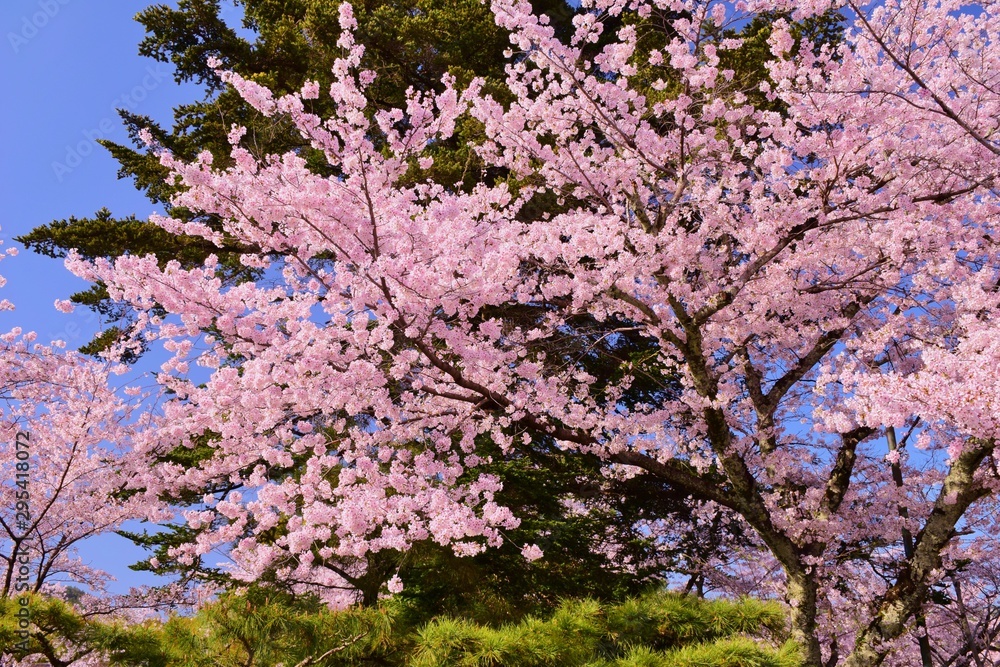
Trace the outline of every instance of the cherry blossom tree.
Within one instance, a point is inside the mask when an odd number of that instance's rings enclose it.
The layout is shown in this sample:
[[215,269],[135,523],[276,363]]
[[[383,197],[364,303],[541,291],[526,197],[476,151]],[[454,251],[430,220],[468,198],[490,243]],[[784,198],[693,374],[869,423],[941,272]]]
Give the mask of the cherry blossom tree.
[[[56,598],[65,596],[68,583],[86,587],[76,604],[82,618],[121,617],[138,618],[141,610],[177,604],[183,592],[166,587],[163,591],[133,591],[127,595],[107,595],[106,585],[111,576],[82,559],[77,551],[82,540],[115,530],[130,519],[162,520],[164,515],[157,505],[150,505],[142,495],[126,492],[131,434],[136,426],[134,390],[119,394],[112,378],[125,368],[65,351],[61,340],[43,346],[34,333],[15,328],[0,336],[0,510],[0,604],[6,617],[0,660],[10,660],[13,654],[37,649],[55,664],[82,664],[94,651],[71,639],[72,625],[60,626],[60,613],[48,614],[58,602],[43,603],[40,594]],[[25,602],[31,607],[29,628],[21,624]],[[13,311],[14,305],[5,300],[0,308]]]
[[[748,591],[780,595],[789,603],[793,635],[810,666],[917,662],[915,636],[945,619],[933,595],[997,533],[995,443],[998,433],[1000,339],[991,324],[999,309],[995,182],[1000,164],[1000,14],[990,2],[973,12],[951,1],[891,0],[879,3],[590,0],[567,44],[522,0],[493,0],[495,20],[511,33],[512,51],[503,100],[484,93],[479,82],[435,96],[413,93],[403,109],[373,112],[362,95],[374,75],[361,69],[350,6],[341,9],[342,51],[328,92],[313,84],[282,98],[231,73],[223,77],[263,114],[288,116],[330,164],[329,175],[313,173],[296,152],[257,159],[231,131],[232,162],[216,167],[207,153],[191,164],[160,156],[185,189],[173,205],[222,217],[224,232],[162,216],[152,220],[170,232],[246,249],[242,260],[265,278],[223,288],[213,258],[194,269],[151,256],[67,264],[139,311],[138,323],[117,351],[159,339],[173,355],[157,377],[171,393],[157,424],[137,439],[137,452],[155,457],[183,445],[199,452],[192,466],[162,460],[134,481],[152,495],[176,489],[215,489],[186,518],[196,537],[177,556],[193,558],[231,541],[234,566],[245,579],[276,577],[335,590],[360,573],[341,566],[430,538],[469,554],[498,543],[518,519],[494,501],[498,480],[479,473],[483,443],[600,457],[608,477],[651,476],[740,517],[757,541],[730,573]],[[464,113],[482,122],[488,139],[475,148],[497,175],[468,192],[418,178]],[[725,64],[744,47],[737,30],[755,17],[767,19],[768,77],[748,85]],[[839,44],[812,43],[798,25],[832,10],[840,12],[846,28]],[[635,377],[676,377],[679,385],[633,399]],[[619,372],[599,379],[588,370],[588,354],[612,357]],[[320,94],[331,96],[337,112],[321,119],[307,109]],[[653,352],[641,358],[621,354],[621,344],[638,338]],[[959,611],[951,625],[973,622]]]
[[998,580],[993,559],[988,560],[980,556],[979,562],[965,564],[958,572],[950,572],[939,585],[938,595],[947,596],[949,604],[937,605],[927,619],[927,628],[931,650],[937,664],[961,666],[984,665],[994,664],[1000,656],[998,641],[1000,637],[1000,606]]
[[46,346],[36,342],[36,335],[16,328],[0,336],[0,470],[3,474],[0,490],[0,593],[4,597],[38,592],[67,583],[83,584],[97,594],[103,591],[109,575],[85,563],[75,552],[80,542],[90,537],[115,530],[130,518],[162,516],[139,495],[124,493],[133,407],[126,396],[117,395],[111,378],[116,366],[62,350],[64,344],[58,341]]
[[82,562],[74,553],[80,540],[115,529],[128,519],[143,515],[141,497],[117,498],[116,493],[125,487],[120,465],[122,447],[126,447],[127,422],[130,411],[108,383],[108,366],[59,349],[34,343],[34,335],[13,331],[2,337],[4,407],[0,427],[0,467],[5,475],[0,490],[0,559],[3,574],[2,595],[41,591],[44,584],[58,581],[80,583],[101,591],[107,576]]

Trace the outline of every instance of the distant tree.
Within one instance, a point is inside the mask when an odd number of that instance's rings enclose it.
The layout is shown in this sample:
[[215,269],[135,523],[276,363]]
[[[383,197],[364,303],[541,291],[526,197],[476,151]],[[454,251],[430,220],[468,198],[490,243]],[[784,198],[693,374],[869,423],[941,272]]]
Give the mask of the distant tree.
[[0,336],[0,485],[0,598],[43,590],[47,583],[76,582],[101,591],[108,575],[85,564],[74,552],[80,543],[90,537],[118,529],[127,519],[157,516],[143,496],[118,497],[126,483],[133,407],[116,394],[109,382],[111,365],[35,342],[35,334],[14,331]]

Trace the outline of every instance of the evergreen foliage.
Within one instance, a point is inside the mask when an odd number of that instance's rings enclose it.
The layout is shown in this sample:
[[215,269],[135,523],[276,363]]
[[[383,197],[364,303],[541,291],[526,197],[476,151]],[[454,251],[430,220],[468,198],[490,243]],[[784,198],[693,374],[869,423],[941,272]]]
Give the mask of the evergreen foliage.
[[762,638],[767,635],[776,636],[783,630],[784,618],[777,604],[746,600],[736,603],[725,601],[708,601],[668,594],[654,593],[607,606],[588,599],[565,601],[548,618],[530,617],[517,624],[491,627],[451,618],[438,619],[420,629],[411,662],[412,667],[481,667],[507,665],[530,667],[564,666],[569,667],[623,667],[635,665],[668,667],[693,665],[739,667],[791,667],[799,662],[794,646],[786,644],[776,649]]
[[[72,605],[59,599],[36,594],[0,599],[0,656],[11,656],[16,659],[31,657],[45,660],[52,667],[66,667],[99,657],[102,664],[108,667],[130,667],[136,665],[147,667],[169,667],[168,654],[164,647],[161,629],[155,622],[127,623],[124,619],[108,620],[101,615],[82,613]],[[30,620],[29,637],[18,632],[24,628],[19,622],[25,609]],[[27,599],[28,605],[20,604]]]
[[[441,617],[425,622],[411,604],[395,598],[375,608],[333,611],[309,597],[293,596],[256,586],[239,591],[228,592],[193,615],[178,615],[134,625],[90,618],[61,600],[36,596],[31,599],[32,636],[29,653],[13,652],[14,657],[42,656],[54,667],[66,667],[86,657],[98,658],[109,666],[190,667],[286,667],[372,665],[391,667],[660,667],[797,667],[799,660],[796,646],[784,640],[786,619],[778,603],[744,599],[737,601],[707,600],[654,591],[616,604],[603,604],[591,599],[566,599],[552,612],[508,624],[481,624],[466,618]],[[0,641],[11,647],[17,600],[0,601]]]

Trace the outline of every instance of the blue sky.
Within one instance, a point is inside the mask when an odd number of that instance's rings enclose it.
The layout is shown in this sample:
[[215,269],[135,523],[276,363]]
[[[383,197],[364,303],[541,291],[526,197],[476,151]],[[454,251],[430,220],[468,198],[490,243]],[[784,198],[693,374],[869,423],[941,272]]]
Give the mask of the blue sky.
[[[200,90],[174,83],[171,67],[139,56],[136,48],[145,33],[132,17],[154,0],[97,2],[90,0],[5,0],[0,5],[0,87],[5,93],[0,110],[0,233],[4,248],[15,244],[13,237],[56,219],[88,216],[105,206],[117,216],[133,214],[145,218],[155,207],[132,187],[131,180],[117,180],[117,163],[94,141],[100,137],[123,143],[128,138],[115,109],[121,106],[169,125],[173,105],[198,98]],[[37,331],[42,342],[61,337],[73,348],[85,343],[100,326],[97,316],[84,308],[68,315],[54,310],[53,302],[87,286],[67,272],[60,261],[41,257],[21,248],[20,256],[0,262],[0,272],[9,281],[0,294],[18,307],[13,313],[0,313],[0,331],[16,326]],[[155,578],[131,572],[125,567],[145,555],[125,539],[110,535],[90,541],[82,552],[85,559],[119,578],[111,590],[124,593],[130,585],[155,583]]]

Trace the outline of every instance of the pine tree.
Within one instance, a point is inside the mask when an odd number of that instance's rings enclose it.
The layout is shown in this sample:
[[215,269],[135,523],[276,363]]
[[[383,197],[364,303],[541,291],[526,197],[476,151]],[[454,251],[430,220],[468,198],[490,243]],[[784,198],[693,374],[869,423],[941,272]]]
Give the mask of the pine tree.
[[[708,600],[653,591],[615,604],[603,604],[588,598],[566,598],[554,610],[507,624],[490,624],[444,616],[425,622],[422,612],[397,598],[376,608],[332,611],[313,598],[286,595],[269,588],[250,587],[225,593],[193,614],[174,614],[165,620],[152,618],[138,624],[95,618],[60,600],[35,596],[31,599],[31,638],[26,651],[19,648],[7,653],[16,658],[42,659],[53,667],[66,667],[86,659],[113,667],[278,667],[381,665],[385,667],[480,667],[512,665],[522,667],[797,667],[800,663],[797,647],[787,640],[785,611],[775,602]],[[13,647],[11,628],[16,625],[16,600],[0,600],[0,642]]]

